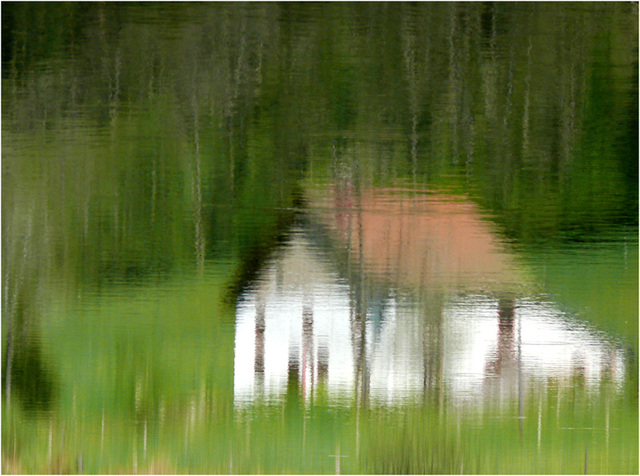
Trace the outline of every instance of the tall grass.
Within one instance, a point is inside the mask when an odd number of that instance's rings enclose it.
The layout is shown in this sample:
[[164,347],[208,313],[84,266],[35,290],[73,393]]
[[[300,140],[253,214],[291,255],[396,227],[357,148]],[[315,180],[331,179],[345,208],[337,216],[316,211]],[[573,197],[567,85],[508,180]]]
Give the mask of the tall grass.
[[525,404],[521,427],[517,402],[501,408],[467,412],[454,406],[437,411],[429,407],[413,407],[389,413],[379,419],[369,419],[368,424],[367,452],[363,457],[361,470],[367,473],[422,474],[491,473],[500,474],[575,474],[579,473],[614,474],[638,474],[638,452],[637,409],[632,405],[626,405],[604,389],[597,395],[581,398],[580,403],[570,397],[564,404],[555,392],[530,396]]
[[178,473],[239,474],[256,473],[299,474],[352,473],[395,474],[456,474],[460,473],[525,474],[638,474],[637,412],[603,389],[596,395],[568,397],[565,403],[551,392],[531,396],[525,404],[522,431],[517,402],[481,410],[446,404],[442,407],[415,405],[393,408],[343,408],[305,405],[298,395],[290,395],[279,403],[235,411],[232,419],[217,418],[197,398],[191,410],[175,408],[163,420],[133,421],[124,416],[107,415],[102,428],[100,415],[61,415],[32,419],[16,410],[4,413],[3,438],[3,471],[9,473]]
[[438,399],[392,407],[351,400],[338,407],[318,394],[306,402],[295,384],[278,403],[257,403],[245,409],[234,407],[233,376],[235,309],[224,302],[226,283],[236,267],[231,263],[216,263],[199,276],[182,276],[154,286],[115,286],[100,294],[84,296],[79,305],[59,299],[49,310],[41,329],[44,358],[54,368],[56,400],[49,410],[40,412],[26,409],[14,402],[9,408],[2,402],[2,470],[6,473],[174,473],[222,474],[273,473],[281,474],[370,473],[378,474],[525,473],[585,473],[638,474],[638,423],[637,398],[632,381],[622,390],[603,385],[600,389],[550,382],[524,399],[522,420],[518,401],[486,402],[479,406],[464,405]]

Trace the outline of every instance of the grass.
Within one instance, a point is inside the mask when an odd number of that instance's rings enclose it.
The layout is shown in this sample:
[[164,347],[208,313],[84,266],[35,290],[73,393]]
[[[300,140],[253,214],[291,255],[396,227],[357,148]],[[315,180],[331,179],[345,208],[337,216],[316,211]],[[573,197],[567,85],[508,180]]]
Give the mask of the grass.
[[453,407],[439,411],[422,407],[411,408],[388,414],[379,420],[370,420],[368,451],[362,470],[368,473],[419,474],[491,473],[500,474],[572,474],[585,472],[585,458],[587,472],[601,474],[637,474],[638,467],[637,409],[611,400],[613,396],[604,389],[598,396],[585,397],[582,402],[561,403],[554,392],[530,396],[525,406],[522,433],[517,402],[498,411],[494,410],[475,412],[458,411]]
[[57,399],[49,413],[32,413],[15,404],[2,408],[2,472],[11,474],[50,473],[185,473],[212,474],[233,473],[322,474],[335,472],[338,458],[341,473],[409,474],[494,473],[584,473],[588,473],[638,474],[638,426],[637,381],[618,391],[604,386],[595,392],[579,385],[562,386],[560,382],[549,382],[545,390],[532,393],[525,399],[521,433],[518,402],[489,402],[474,408],[438,400],[392,408],[352,403],[338,408],[318,396],[314,402],[304,402],[294,386],[280,403],[258,404],[244,410],[233,408],[234,308],[225,303],[226,284],[235,269],[233,263],[217,263],[198,276],[183,276],[155,286],[116,287],[100,295],[86,296],[77,307],[58,300],[42,323],[41,333],[45,359],[55,371]]
[[48,418],[33,419],[17,411],[3,415],[3,473],[203,473],[214,474],[233,473],[322,474],[335,472],[336,451],[340,452],[340,469],[342,473],[415,474],[494,473],[499,474],[573,474],[586,472],[600,474],[638,474],[638,440],[637,409],[608,389],[602,389],[593,396],[577,391],[559,398],[559,390],[551,388],[547,393],[532,394],[525,403],[522,433],[517,402],[478,409],[467,409],[453,405],[415,405],[396,408],[338,408],[326,406],[305,406],[295,394],[278,404],[258,406],[245,411],[236,411],[232,419],[219,421],[198,398],[185,413],[173,412],[162,421],[147,420],[146,424],[121,416],[109,415],[102,430],[99,415],[72,416],[59,414]]

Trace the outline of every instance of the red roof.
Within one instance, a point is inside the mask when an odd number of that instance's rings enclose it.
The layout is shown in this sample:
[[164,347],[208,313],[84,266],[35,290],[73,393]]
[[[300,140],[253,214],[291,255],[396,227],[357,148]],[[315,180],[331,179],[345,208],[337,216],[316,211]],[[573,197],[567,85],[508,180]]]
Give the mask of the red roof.
[[336,240],[346,246],[351,242],[351,254],[357,262],[361,251],[367,272],[403,286],[462,288],[467,289],[508,288],[524,283],[523,273],[514,262],[514,258],[500,239],[493,224],[486,217],[478,206],[463,196],[441,193],[420,193],[394,188],[375,188],[363,189],[358,196],[353,187],[343,186],[331,186],[324,190],[310,192],[310,203],[322,223],[330,229]]

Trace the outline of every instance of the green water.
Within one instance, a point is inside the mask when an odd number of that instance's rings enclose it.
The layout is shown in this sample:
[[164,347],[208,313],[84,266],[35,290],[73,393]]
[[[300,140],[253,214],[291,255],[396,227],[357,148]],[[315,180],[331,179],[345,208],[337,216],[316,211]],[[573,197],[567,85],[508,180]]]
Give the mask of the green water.
[[3,473],[436,473],[563,473],[638,474],[638,12],[637,3],[160,3],[3,3],[2,10],[2,467]]

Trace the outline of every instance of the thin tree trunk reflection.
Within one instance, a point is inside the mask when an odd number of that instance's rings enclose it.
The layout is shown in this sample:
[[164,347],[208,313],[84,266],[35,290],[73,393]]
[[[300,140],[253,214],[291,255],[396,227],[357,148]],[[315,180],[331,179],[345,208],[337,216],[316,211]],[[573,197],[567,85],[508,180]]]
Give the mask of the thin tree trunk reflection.
[[263,296],[260,293],[256,307],[255,330],[255,344],[254,371],[256,386],[259,394],[264,390],[264,385],[265,377],[264,373],[265,345],[265,330],[266,326],[265,319],[265,304]]
[[305,397],[313,391],[314,366],[314,353],[313,330],[313,308],[307,297],[303,306],[302,321],[302,372],[301,376],[302,382],[302,393]]
[[[193,181],[193,190],[195,205],[195,214],[194,218],[195,234],[194,244],[196,259],[196,265],[201,273],[204,267],[205,253],[205,236],[203,227],[202,206],[202,187],[201,164],[200,148],[199,129],[199,117],[198,106],[196,100],[195,83],[192,100],[192,105],[194,117],[194,155],[195,175]],[[194,83],[195,81],[196,73],[194,70]]]

